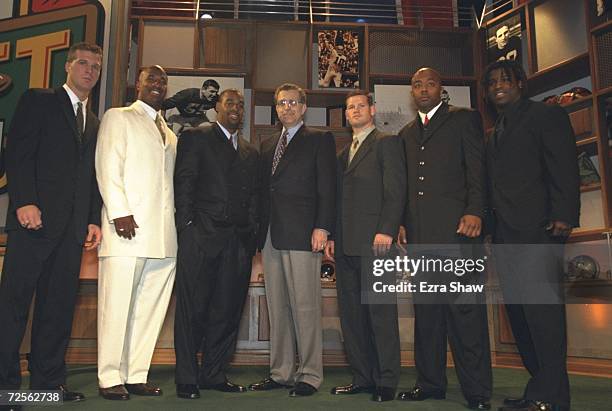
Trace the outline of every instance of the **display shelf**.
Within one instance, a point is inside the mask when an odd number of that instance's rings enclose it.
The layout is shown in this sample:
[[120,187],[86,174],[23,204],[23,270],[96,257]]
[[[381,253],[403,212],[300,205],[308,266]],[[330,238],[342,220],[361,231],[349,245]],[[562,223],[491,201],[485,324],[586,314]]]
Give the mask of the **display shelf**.
[[576,146],[582,146],[590,144],[597,143],[598,139],[598,137],[597,136],[593,136],[588,138],[578,140],[576,143]]
[[579,55],[564,61],[528,76],[528,91],[530,95],[536,95],[590,75],[589,53],[583,53]]
[[592,183],[594,184],[585,185],[581,185],[580,188],[580,192],[587,192],[601,190],[602,186],[601,187],[601,183]]

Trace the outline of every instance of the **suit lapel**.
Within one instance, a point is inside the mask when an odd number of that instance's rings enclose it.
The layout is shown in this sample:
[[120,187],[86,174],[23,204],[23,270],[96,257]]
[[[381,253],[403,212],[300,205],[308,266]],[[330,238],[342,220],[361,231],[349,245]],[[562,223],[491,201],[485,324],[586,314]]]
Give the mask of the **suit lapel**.
[[376,129],[374,129],[366,138],[358,149],[349,165],[348,166],[345,171],[345,175],[351,172],[356,168],[357,164],[362,161],[371,150],[376,138]]
[[68,124],[69,124],[74,135],[75,140],[78,142],[80,139],[79,133],[77,129],[76,118],[72,104],[68,95],[66,91],[63,87],[59,87],[55,89],[55,93],[59,101],[59,104]]
[[[427,132],[422,128],[423,132],[421,140],[421,144],[425,144],[428,140],[432,138],[442,125],[448,120],[449,116],[449,108],[447,104],[443,103],[438,109],[430,121]],[[419,116],[417,120],[422,127]]]
[[[305,125],[302,125],[297,132],[293,137],[287,146],[285,152],[281,158],[274,175],[279,175],[286,166],[290,163],[292,158],[298,153],[302,151],[300,147],[303,145],[306,140],[305,131]],[[278,141],[280,135],[276,140]],[[274,147],[276,148],[276,144]]]

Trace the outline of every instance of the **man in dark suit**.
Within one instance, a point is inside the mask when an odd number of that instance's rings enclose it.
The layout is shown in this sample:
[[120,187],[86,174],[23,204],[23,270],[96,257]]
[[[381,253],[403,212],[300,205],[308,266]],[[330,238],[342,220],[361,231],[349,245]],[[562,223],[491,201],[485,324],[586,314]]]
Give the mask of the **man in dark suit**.
[[371,247],[388,249],[396,238],[404,211],[406,191],[406,172],[402,144],[398,137],[386,135],[376,130],[374,123],[375,109],[371,95],[364,91],[353,91],[346,98],[346,117],[353,130],[353,142],[339,153],[337,160],[338,214],[336,222],[335,241],[329,241],[325,251],[329,259],[335,253],[338,302],[345,349],[353,374],[353,382],[346,386],[338,386],[331,389],[332,394],[353,394],[371,391],[373,400],[380,402],[393,400],[400,375],[400,349],[397,305],[392,303],[383,304],[362,302],[362,294],[368,291],[362,287],[362,258],[372,256]]
[[[257,214],[258,164],[258,152],[246,141],[238,137],[244,110],[244,96],[237,89],[227,89],[222,92],[216,106],[217,122],[184,132],[179,141],[175,171],[175,192],[176,222],[179,233],[176,290],[175,338],[177,395],[182,398],[199,398],[199,388],[233,392],[245,392],[246,388],[228,381],[225,372],[235,348],[241,314],[249,284],[251,260],[255,250],[255,235]],[[196,356],[201,347],[203,352],[203,362],[200,369]]]
[[103,50],[95,44],[77,43],[70,48],[65,66],[67,77],[64,86],[54,89],[30,89],[23,94],[15,111],[8,136],[6,159],[10,203],[7,218],[8,243],[0,286],[0,329],[5,330],[0,335],[0,389],[17,389],[20,385],[19,347],[25,331],[30,303],[35,292],[36,298],[32,328],[31,351],[29,357],[30,389],[60,389],[63,393],[64,401],[84,400],[83,394],[68,391],[65,385],[66,380],[65,353],[70,336],[73,314],[79,283],[79,275],[82,251],[96,248],[101,240],[100,221],[101,200],[94,173],[94,158],[99,120],[87,106],[88,98],[100,75]]
[[[418,109],[417,118],[401,130],[400,135],[405,145],[408,174],[408,195],[405,220],[405,236],[410,244],[436,245],[429,253],[435,257],[472,257],[465,252],[479,239],[485,204],[485,173],[483,129],[479,113],[468,109],[449,106],[441,101],[441,82],[439,73],[430,68],[422,68],[415,73],[411,79],[412,96]],[[447,337],[450,343],[460,384],[470,409],[490,409],[492,379],[486,308],[484,304],[461,304],[451,297],[441,294],[426,303],[414,305],[415,317],[415,357],[417,380],[413,390],[399,394],[399,400],[420,401],[430,398],[445,399],[447,384],[446,374]],[[442,277],[440,273],[423,273],[415,280],[433,282]],[[455,280],[460,277],[450,274]]]
[[[267,302],[270,322],[270,377],[249,386],[253,390],[267,390],[296,384],[290,392],[290,396],[305,396],[314,394],[322,381],[322,338],[320,269],[323,250],[334,225],[336,172],[334,139],[330,133],[317,131],[304,126],[302,119],[306,110],[306,95],[298,85],[284,84],[276,88],[275,97],[276,110],[283,127],[278,136],[264,141],[261,147],[262,166],[261,213],[258,247],[262,249]],[[299,366],[296,371],[296,343]]]
[[568,410],[570,405],[569,383],[566,365],[567,348],[565,307],[562,296],[562,246],[573,227],[578,226],[580,206],[579,174],[574,134],[566,112],[561,108],[531,101],[525,97],[526,77],[521,65],[511,61],[500,61],[488,66],[482,83],[487,88],[487,100],[498,112],[495,130],[487,145],[487,157],[490,201],[495,223],[493,236],[497,269],[511,327],[523,362],[531,376],[522,398],[509,398],[504,401],[504,410]]

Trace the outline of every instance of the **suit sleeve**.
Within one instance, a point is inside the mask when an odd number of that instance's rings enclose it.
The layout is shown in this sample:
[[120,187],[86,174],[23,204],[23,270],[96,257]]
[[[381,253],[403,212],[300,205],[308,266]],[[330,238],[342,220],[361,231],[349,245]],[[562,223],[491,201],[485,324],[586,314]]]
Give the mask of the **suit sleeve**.
[[383,187],[383,205],[377,227],[377,233],[386,234],[395,238],[405,210],[406,188],[407,172],[403,147],[399,136],[388,136],[380,140],[377,149],[378,163],[382,169]]
[[326,132],[321,138],[320,144],[318,146],[315,159],[316,165],[317,199],[317,208],[314,228],[325,229],[331,234],[333,233],[336,211],[336,165],[335,142],[333,136],[330,132]]
[[398,135],[399,145],[402,152],[405,164],[404,172],[406,176],[405,190],[406,194],[400,222],[400,225],[406,226],[408,220],[409,214],[409,204],[410,198],[408,195],[408,187],[409,183],[408,176],[408,166],[407,162],[408,160],[406,138],[407,140],[408,126],[404,126],[400,131]]
[[464,215],[468,214],[483,218],[485,205],[485,162],[484,135],[481,117],[479,113],[475,111],[466,111],[467,119],[460,126],[460,130],[462,134],[462,143],[467,190],[467,203],[464,211]]
[[92,177],[91,197],[90,201],[90,205],[89,224],[93,224],[101,227],[101,217],[102,197],[101,197],[97,181],[97,178],[94,169],[94,173]]
[[198,135],[195,131],[187,131],[182,134],[180,139],[178,140],[176,161],[174,177],[174,188],[176,215],[176,225],[179,232],[194,221],[195,216],[193,204],[194,204],[195,193],[199,170],[199,161],[200,157],[198,143],[202,141],[202,136]]
[[21,97],[16,108],[8,135],[6,150],[6,170],[9,196],[15,207],[19,208],[26,205],[38,205],[38,201],[36,181],[36,161],[40,139],[45,127],[43,123],[45,118],[40,102],[40,96],[36,95],[34,90],[27,90]]
[[555,221],[562,221],[570,224],[574,227],[579,226],[580,198],[580,183],[575,138],[568,115],[562,107],[547,107],[550,111],[546,119],[541,120],[542,127],[541,140],[543,157],[547,172],[548,189],[550,201],[550,220]]
[[125,156],[127,144],[127,132],[129,125],[125,118],[125,114],[118,109],[110,109],[103,117],[99,129],[95,160],[95,169],[99,190],[106,209],[109,222],[117,218],[133,215],[125,192],[124,181]]

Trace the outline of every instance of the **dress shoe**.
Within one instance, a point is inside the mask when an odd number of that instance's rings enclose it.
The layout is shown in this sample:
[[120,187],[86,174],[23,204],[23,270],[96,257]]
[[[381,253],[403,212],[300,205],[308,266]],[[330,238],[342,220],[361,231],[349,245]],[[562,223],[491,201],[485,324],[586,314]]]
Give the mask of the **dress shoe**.
[[442,400],[440,399],[445,399],[445,393],[441,391],[432,391],[426,392],[420,386],[415,386],[412,390],[404,392],[400,392],[397,398],[398,400],[409,401],[422,401],[430,398],[435,399]]
[[254,391],[266,391],[274,389],[288,388],[288,386],[278,383],[269,377],[261,381],[251,384],[248,387],[249,390]]
[[129,400],[130,396],[124,385],[117,385],[112,387],[104,388],[99,387],[99,393],[104,399],[111,400]]
[[177,397],[187,399],[196,399],[200,398],[200,393],[196,384],[176,384],[176,391]]
[[126,390],[131,394],[145,396],[161,396],[162,392],[161,388],[155,386],[148,383],[127,384],[126,382],[125,386]]
[[567,411],[568,408],[561,407],[547,402],[539,401],[526,400],[519,406],[506,406],[499,408],[499,411]]
[[335,395],[342,394],[349,394],[370,393],[374,393],[374,387],[370,387],[354,384],[350,384],[345,386],[336,386],[331,389],[331,394]]
[[223,382],[218,384],[212,384],[208,385],[201,384],[198,388],[205,389],[210,389],[225,392],[247,392],[247,387],[237,384],[235,384],[228,380]]
[[491,405],[488,399],[468,399],[467,403],[467,407],[470,409],[477,410],[487,410],[491,409]]
[[503,401],[503,405],[505,406],[517,408],[523,407],[523,408],[528,406],[529,405],[529,401],[524,398],[516,398],[508,397],[510,398],[505,398]]
[[63,402],[74,402],[81,401],[85,400],[85,397],[83,393],[69,391],[66,386],[62,384],[54,388],[55,389],[61,391],[63,398]]
[[294,388],[290,390],[289,395],[290,397],[305,396],[309,396],[315,393],[317,390],[315,387],[307,383],[303,382],[297,382]]
[[379,402],[384,402],[393,400],[395,397],[395,389],[390,387],[384,387],[380,386],[375,388],[375,390],[372,396],[372,401]]

